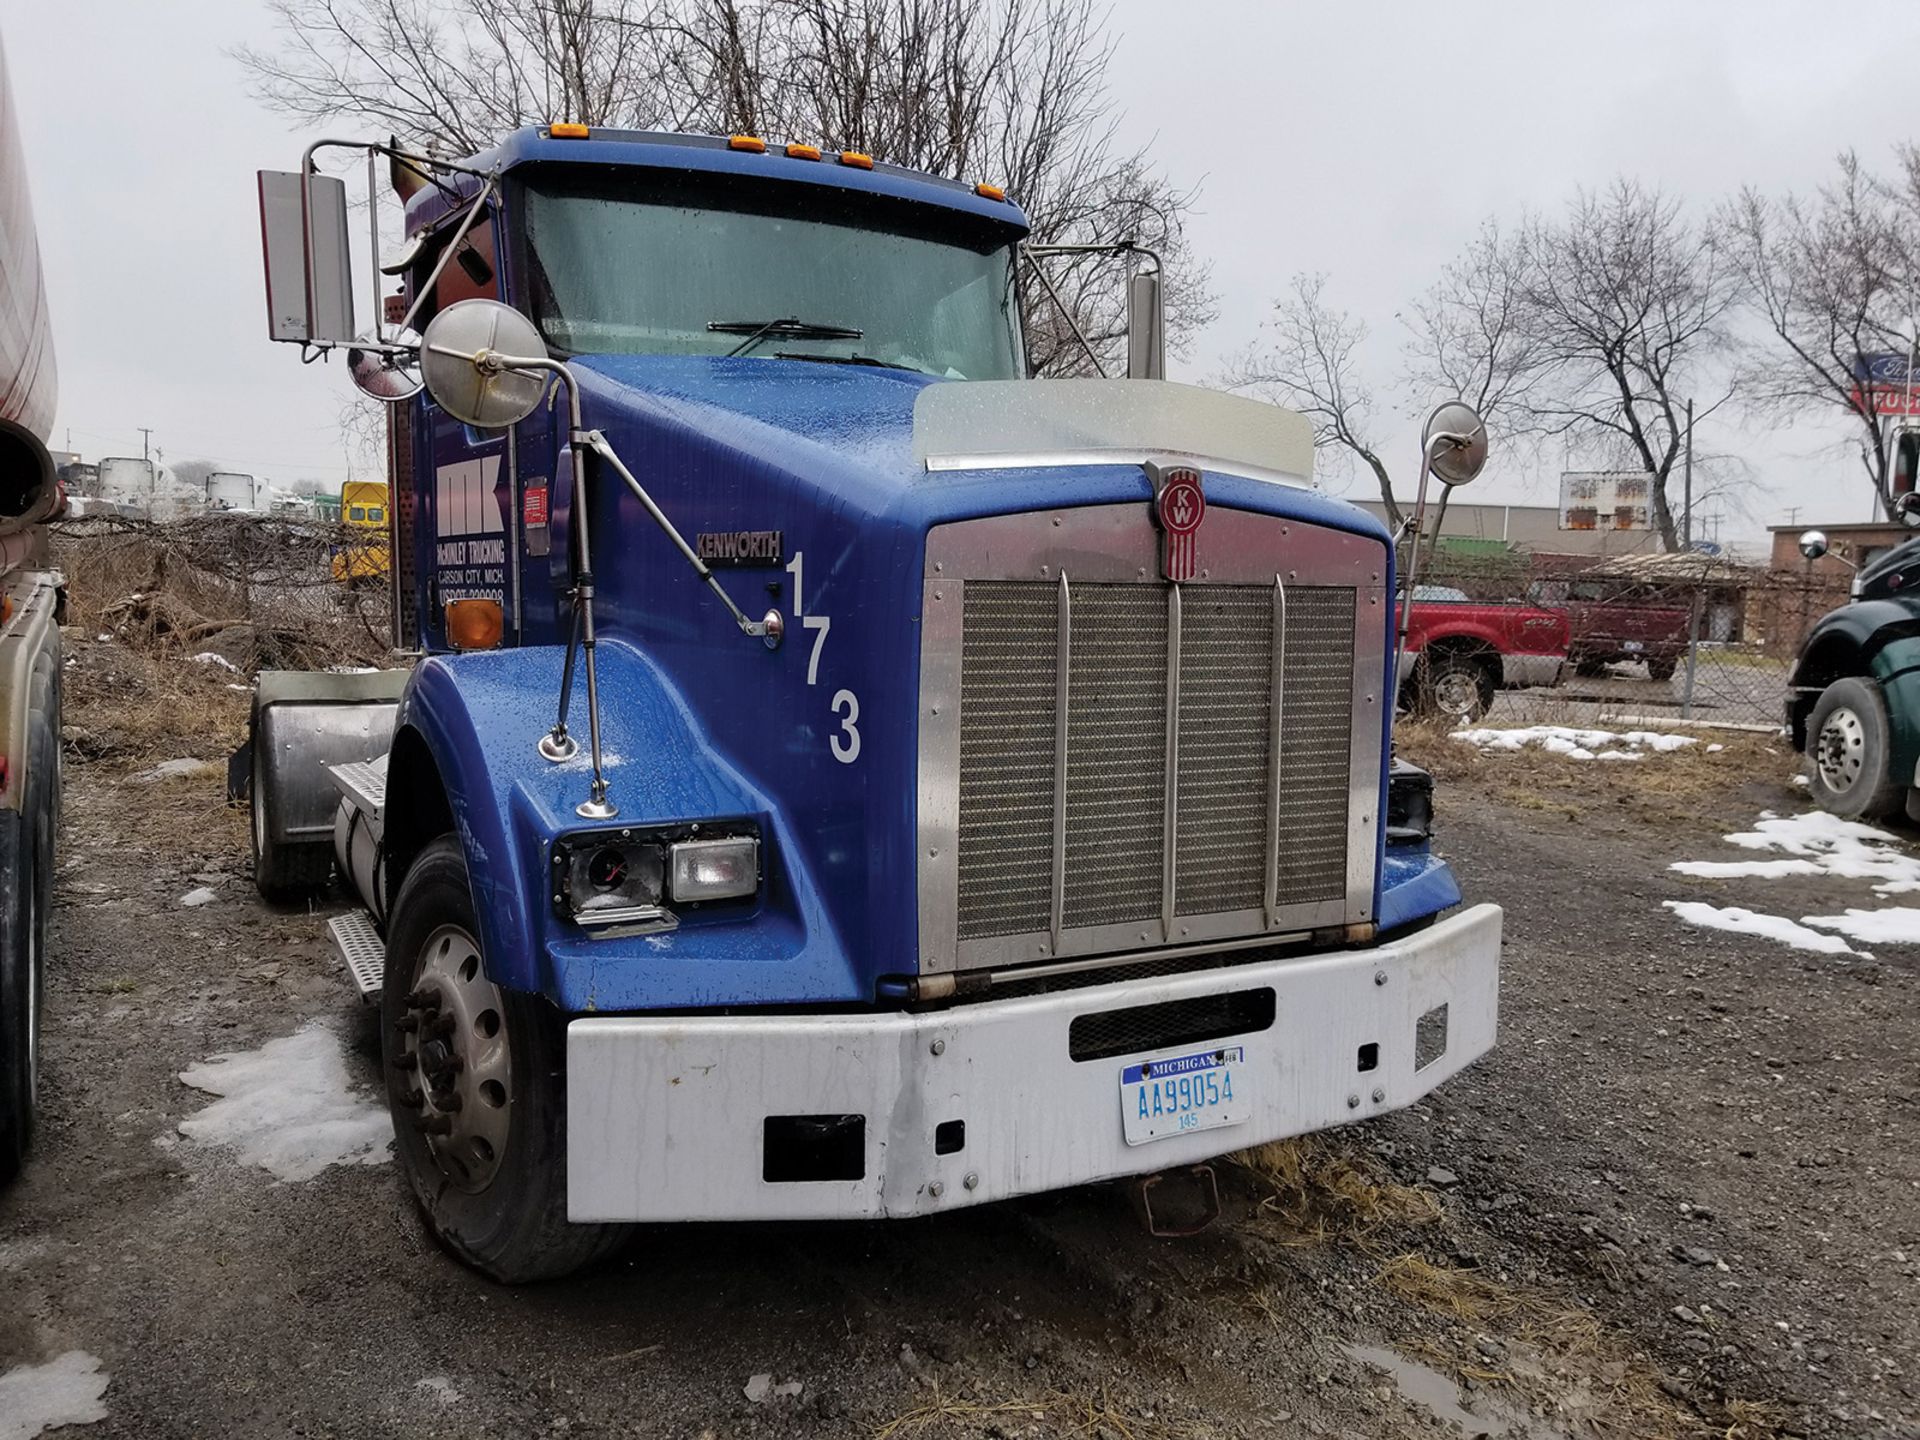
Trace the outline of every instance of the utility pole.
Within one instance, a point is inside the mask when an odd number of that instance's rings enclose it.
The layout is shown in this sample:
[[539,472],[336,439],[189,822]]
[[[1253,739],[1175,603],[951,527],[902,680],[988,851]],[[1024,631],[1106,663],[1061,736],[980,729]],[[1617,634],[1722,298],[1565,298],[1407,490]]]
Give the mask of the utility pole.
[[143,462],[150,460],[150,438],[152,431],[151,427],[136,427],[143,436]]
[[1683,549],[1692,549],[1692,479],[1693,457],[1692,435],[1693,423],[1693,400],[1689,398],[1686,408],[1686,437],[1684,483]]

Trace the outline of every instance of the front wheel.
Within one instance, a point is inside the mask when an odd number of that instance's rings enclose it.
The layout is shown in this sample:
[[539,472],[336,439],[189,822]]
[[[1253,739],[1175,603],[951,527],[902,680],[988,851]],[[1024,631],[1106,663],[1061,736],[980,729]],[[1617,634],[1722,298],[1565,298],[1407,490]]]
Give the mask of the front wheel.
[[1829,812],[1851,819],[1875,819],[1893,815],[1902,808],[1905,788],[1891,772],[1890,724],[1884,698],[1877,684],[1862,677],[1848,677],[1830,684],[1813,707],[1807,726],[1807,753],[1811,763],[1809,789],[1816,802]]
[[1483,717],[1492,706],[1496,690],[1495,676],[1489,666],[1479,659],[1465,655],[1442,655],[1437,657],[1423,657],[1414,678],[1413,707],[1419,714],[1436,717],[1455,723],[1470,723]]
[[496,1280],[512,1284],[562,1276],[610,1253],[625,1239],[626,1226],[569,1223],[566,1200],[565,1030],[559,1014],[538,997],[501,989],[488,979],[461,846],[445,835],[426,848],[408,872],[392,907],[382,999],[382,1053],[399,1157],[433,1236],[462,1261]]

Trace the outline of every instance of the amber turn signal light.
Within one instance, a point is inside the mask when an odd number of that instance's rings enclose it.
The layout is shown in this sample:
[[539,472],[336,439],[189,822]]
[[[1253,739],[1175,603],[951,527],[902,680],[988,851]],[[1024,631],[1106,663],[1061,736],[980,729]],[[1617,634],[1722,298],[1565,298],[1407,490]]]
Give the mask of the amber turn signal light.
[[560,122],[549,125],[549,137],[555,139],[569,139],[582,140],[590,137],[590,129],[587,125],[575,122]]
[[446,606],[446,631],[449,643],[456,649],[464,651],[493,649],[500,645],[504,627],[502,607],[498,602],[483,598],[467,598],[448,602]]

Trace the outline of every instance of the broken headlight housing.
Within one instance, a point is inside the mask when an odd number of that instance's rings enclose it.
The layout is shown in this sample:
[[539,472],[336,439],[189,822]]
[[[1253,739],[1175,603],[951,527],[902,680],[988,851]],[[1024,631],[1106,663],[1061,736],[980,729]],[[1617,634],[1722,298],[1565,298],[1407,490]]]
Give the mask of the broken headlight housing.
[[553,904],[560,917],[589,928],[630,927],[642,930],[670,929],[677,925],[680,911],[716,902],[749,900],[758,893],[761,872],[759,832],[750,822],[643,828],[631,827],[570,834],[556,840],[552,854]]

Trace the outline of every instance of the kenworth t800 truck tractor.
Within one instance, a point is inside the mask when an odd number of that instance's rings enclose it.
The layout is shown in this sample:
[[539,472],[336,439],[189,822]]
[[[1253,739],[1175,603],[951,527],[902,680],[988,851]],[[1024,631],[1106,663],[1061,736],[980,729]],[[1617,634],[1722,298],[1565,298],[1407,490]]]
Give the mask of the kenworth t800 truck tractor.
[[399,289],[356,324],[345,185],[314,166],[260,176],[273,338],[339,353],[390,412],[396,671],[365,675],[266,674],[257,686],[249,758],[258,883],[273,894],[325,883],[336,864],[366,908],[330,923],[362,991],[377,1002],[398,1153],[435,1235],[477,1269],[509,1282],[565,1272],[616,1245],[624,1221],[917,1216],[1078,1183],[1174,1171],[1201,1189],[1218,1154],[1406,1106],[1488,1049],[1495,1039],[1501,911],[1461,902],[1451,871],[1431,853],[1427,777],[1390,759],[1395,580],[1391,539],[1368,515],[1315,492],[1309,423],[1281,409],[1162,380],[1155,262],[1131,246],[1129,378],[1031,379],[1020,300],[1049,282],[1021,211],[1001,193],[804,145],[551,125],[454,164],[374,145],[406,197]]

